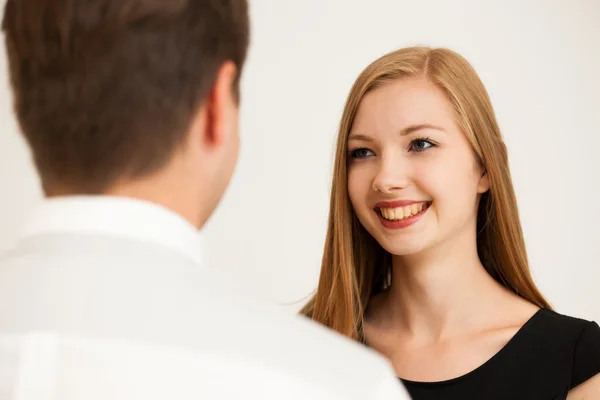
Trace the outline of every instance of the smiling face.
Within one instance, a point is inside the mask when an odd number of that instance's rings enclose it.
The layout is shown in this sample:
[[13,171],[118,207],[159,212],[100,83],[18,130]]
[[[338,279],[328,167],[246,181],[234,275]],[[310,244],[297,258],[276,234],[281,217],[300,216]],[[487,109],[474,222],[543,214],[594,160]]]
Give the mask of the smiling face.
[[393,255],[408,255],[415,254],[449,240],[469,230],[475,233],[477,210],[480,194],[490,189],[488,179],[481,168],[467,139],[456,122],[452,106],[443,91],[422,76],[395,80],[369,92],[362,100],[348,138],[348,192],[354,211],[362,225],[378,242],[381,246]]

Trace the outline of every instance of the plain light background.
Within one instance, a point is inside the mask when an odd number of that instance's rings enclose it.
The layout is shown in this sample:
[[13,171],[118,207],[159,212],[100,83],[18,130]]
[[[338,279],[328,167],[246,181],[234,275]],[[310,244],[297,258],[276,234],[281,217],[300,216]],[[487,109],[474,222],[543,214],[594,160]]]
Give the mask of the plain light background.
[[[250,0],[253,28],[251,48],[243,79],[242,146],[237,171],[221,206],[203,231],[205,262],[229,275],[232,286],[297,311],[317,284],[327,219],[334,141],[345,98],[358,73],[372,60],[398,47],[418,44],[448,47],[463,54],[476,68],[489,91],[508,149],[532,271],[537,284],[559,312],[600,321],[600,212],[597,204],[600,193],[600,110],[600,4],[599,0],[423,1],[378,0],[362,1],[338,0]],[[0,251],[13,245],[17,230],[32,206],[41,198],[38,181],[11,111],[3,44],[0,59]]]

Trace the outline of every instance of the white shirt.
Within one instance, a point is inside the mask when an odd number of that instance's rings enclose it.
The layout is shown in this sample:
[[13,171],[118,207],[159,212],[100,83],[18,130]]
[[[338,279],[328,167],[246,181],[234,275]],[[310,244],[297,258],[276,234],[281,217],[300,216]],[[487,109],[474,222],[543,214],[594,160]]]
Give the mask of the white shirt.
[[88,233],[112,236],[149,243],[155,245],[167,247],[189,257],[198,264],[202,259],[199,233],[196,228],[181,216],[166,208],[150,202],[115,196],[72,196],[44,200],[34,211],[26,223],[21,233],[21,238],[25,238],[46,234],[79,234]]
[[159,206],[131,199],[100,197],[72,197],[44,201],[27,224],[18,247],[0,257],[0,399],[22,400],[139,399],[167,398],[188,399],[401,399],[407,397],[387,362],[364,347],[299,317],[287,315],[228,292],[227,283],[214,271],[199,264],[201,258],[198,231],[181,217]]

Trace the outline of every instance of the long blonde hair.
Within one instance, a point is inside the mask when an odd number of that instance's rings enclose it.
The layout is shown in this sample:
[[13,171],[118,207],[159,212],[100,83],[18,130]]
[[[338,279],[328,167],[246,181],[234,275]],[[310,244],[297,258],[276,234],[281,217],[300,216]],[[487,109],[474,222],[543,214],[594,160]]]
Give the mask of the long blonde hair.
[[477,219],[477,250],[483,265],[493,278],[508,289],[539,307],[551,308],[535,285],[530,274],[524,240],[517,209],[517,204],[509,169],[507,153],[487,91],[472,66],[459,54],[443,48],[411,47],[391,52],[373,62],[358,77],[348,96],[339,128],[331,193],[329,218],[319,282],[316,293],[300,312],[306,316],[356,340],[363,341],[362,329],[364,313],[371,296],[385,289],[390,285],[392,258],[360,224],[352,208],[347,188],[347,142],[360,102],[367,93],[391,81],[406,77],[425,76],[446,93],[454,109],[456,119],[489,177],[490,190],[481,197]]

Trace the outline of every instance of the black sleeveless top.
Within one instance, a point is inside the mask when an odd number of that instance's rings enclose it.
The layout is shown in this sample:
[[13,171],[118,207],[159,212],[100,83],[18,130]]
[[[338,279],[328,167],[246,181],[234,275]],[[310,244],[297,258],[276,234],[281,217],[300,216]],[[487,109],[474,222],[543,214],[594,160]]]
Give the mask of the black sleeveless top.
[[454,379],[438,382],[415,382],[401,379],[414,400],[452,400],[456,399],[467,400],[474,399],[497,400],[565,400],[569,390],[584,382],[600,372],[600,328],[597,323],[565,316],[546,309],[540,309],[495,356],[472,372]]

